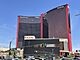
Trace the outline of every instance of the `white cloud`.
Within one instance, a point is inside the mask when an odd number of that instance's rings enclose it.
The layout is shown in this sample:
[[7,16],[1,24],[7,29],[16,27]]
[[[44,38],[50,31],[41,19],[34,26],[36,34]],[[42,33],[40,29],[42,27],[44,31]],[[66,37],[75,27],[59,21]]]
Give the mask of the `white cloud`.
[[7,24],[2,24],[1,26],[0,24],[0,28],[7,28]]
[[1,24],[0,27],[0,29],[12,30],[17,27],[16,26],[16,25],[5,24]]
[[[9,48],[10,41],[6,42],[0,42],[0,47],[5,47]],[[16,44],[14,39],[11,44],[11,47],[14,48],[16,47]]]
[[7,47],[8,49],[9,45],[8,43],[7,43],[0,43],[0,47]]

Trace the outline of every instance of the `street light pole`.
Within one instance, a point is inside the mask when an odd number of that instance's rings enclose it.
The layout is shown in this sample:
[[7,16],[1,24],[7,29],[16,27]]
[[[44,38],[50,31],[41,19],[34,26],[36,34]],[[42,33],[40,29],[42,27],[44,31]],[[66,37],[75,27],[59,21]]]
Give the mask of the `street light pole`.
[[9,57],[11,54],[11,45],[12,41],[10,41],[9,46]]
[[75,16],[79,16],[80,14],[76,14]]
[[12,41],[10,41],[9,46],[10,51],[11,49],[11,45]]

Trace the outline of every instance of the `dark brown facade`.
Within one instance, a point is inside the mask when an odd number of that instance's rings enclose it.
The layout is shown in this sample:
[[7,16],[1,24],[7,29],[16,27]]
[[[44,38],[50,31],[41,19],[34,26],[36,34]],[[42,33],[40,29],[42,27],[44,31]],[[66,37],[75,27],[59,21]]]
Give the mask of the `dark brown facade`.
[[64,5],[63,5],[55,8],[45,13],[45,19],[47,20],[48,24],[48,25],[49,38],[67,38],[68,40],[68,46],[70,52],[72,50],[71,37],[71,32],[70,28],[71,30],[70,25],[70,21],[69,8],[68,4]]
[[[40,38],[37,39],[25,40],[24,43],[25,43],[24,46],[24,51],[23,55],[27,57],[32,55],[33,56],[45,56],[46,53],[47,57],[49,54],[49,57],[52,53],[56,55],[54,56],[59,56],[60,51],[59,53],[60,49],[59,48],[59,42],[60,44],[59,39],[45,38],[38,39]],[[54,44],[54,46],[52,45],[50,44]],[[47,46],[48,45],[50,46]]]
[[18,16],[18,23],[17,32],[16,36],[17,34],[16,41],[16,47],[20,48],[24,45],[23,41],[24,43],[24,36],[35,36],[37,38],[61,38],[68,39],[68,50],[71,51],[72,51],[72,48],[71,35],[70,20],[69,7],[67,3],[66,5],[63,5],[55,8],[51,10],[50,10],[44,14],[41,14],[41,16],[35,16],[37,17],[33,16]]
[[[16,47],[21,48],[22,48],[24,43],[23,44],[24,40],[24,36],[35,36],[35,38],[47,38],[48,37],[48,33],[47,22],[45,21],[44,20],[42,15],[40,16],[18,16],[18,23],[17,34],[16,43]],[[45,28],[42,27],[46,26],[45,27]],[[43,21],[42,21],[42,20],[43,20]],[[44,23],[43,22],[44,21]]]

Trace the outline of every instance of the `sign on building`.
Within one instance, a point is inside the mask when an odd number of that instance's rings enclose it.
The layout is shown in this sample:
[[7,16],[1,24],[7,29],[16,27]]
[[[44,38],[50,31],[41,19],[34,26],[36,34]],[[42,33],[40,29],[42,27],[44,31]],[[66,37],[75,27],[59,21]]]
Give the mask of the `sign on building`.
[[35,36],[24,36],[24,40],[35,39]]

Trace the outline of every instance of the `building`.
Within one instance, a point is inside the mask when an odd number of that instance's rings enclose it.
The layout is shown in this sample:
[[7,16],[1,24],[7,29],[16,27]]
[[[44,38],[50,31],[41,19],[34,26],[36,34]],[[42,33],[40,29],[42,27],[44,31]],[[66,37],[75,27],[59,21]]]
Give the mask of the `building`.
[[[23,41],[24,43],[24,37],[27,36],[34,36],[36,38],[48,38],[48,29],[46,20],[44,21],[43,17],[42,19],[42,14],[41,16],[18,16],[18,23],[17,32],[16,45],[17,48],[23,48],[23,43],[24,45]],[[43,19],[44,22],[42,22]],[[44,27],[44,28],[43,29],[43,27]]]
[[44,17],[46,21],[47,19],[48,25],[48,30],[49,38],[54,38],[67,39],[68,41],[68,50],[71,51],[72,51],[72,47],[71,36],[71,32],[70,21],[70,17],[69,8],[68,4],[60,6],[59,6],[55,8],[50,10],[44,14],[45,16]]
[[[57,55],[59,55],[59,50],[62,51],[72,51],[72,48],[71,35],[70,19],[69,7],[68,4],[60,6],[59,6],[46,12],[47,13],[42,14],[39,16],[18,16],[18,24],[17,31],[16,44],[16,48],[23,48],[23,53],[24,57],[26,54],[26,56],[31,54],[32,55],[36,55],[36,52],[41,52],[42,54],[41,55],[42,57],[45,53],[50,52],[51,54],[52,50],[55,50]],[[42,47],[46,44],[42,44],[42,43],[46,42],[44,43],[50,42],[45,46],[50,46],[48,47]],[[38,51],[34,52],[34,50],[38,50]],[[46,52],[42,52],[43,51],[48,51]],[[49,43],[52,42],[52,44]],[[39,50],[41,49],[41,51],[40,51]],[[41,53],[37,53],[39,54]],[[29,52],[26,52],[27,51]]]
[[0,46],[0,57],[4,56],[5,58],[9,53],[10,52],[5,52],[9,50],[9,48],[1,48]]
[[59,42],[60,44],[59,39],[47,38],[38,38],[34,39],[25,39],[24,42],[24,51],[23,55],[27,57],[30,56],[40,57],[38,56],[42,57],[46,57],[44,56],[49,57],[53,55],[58,56],[59,56],[60,51],[59,46]]
[[66,39],[59,39],[60,45],[60,50],[63,51],[68,51],[68,40]]

